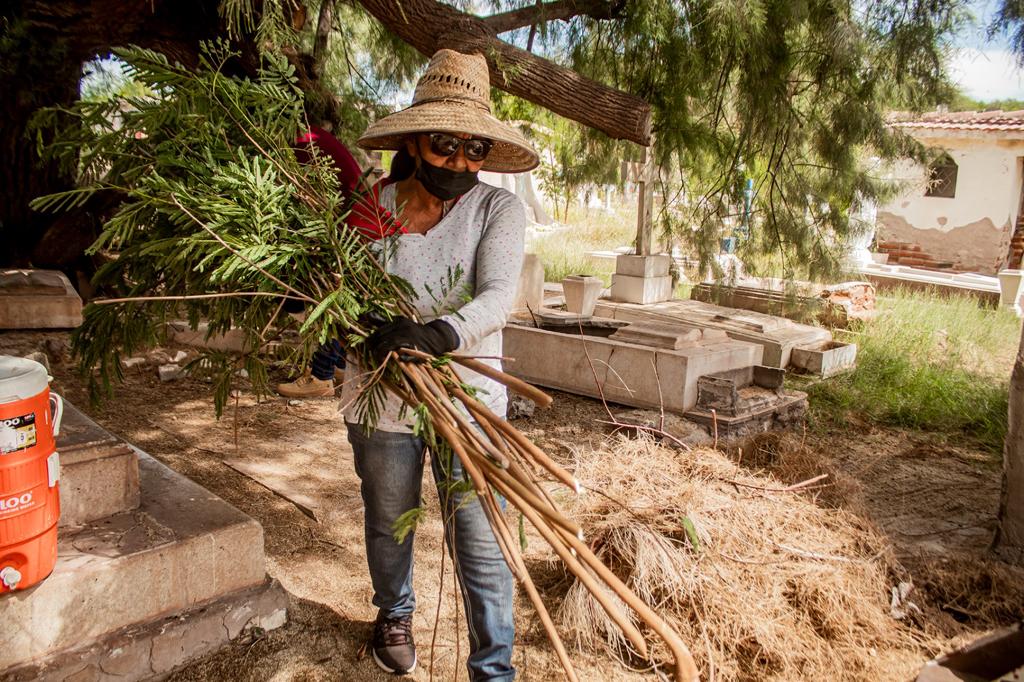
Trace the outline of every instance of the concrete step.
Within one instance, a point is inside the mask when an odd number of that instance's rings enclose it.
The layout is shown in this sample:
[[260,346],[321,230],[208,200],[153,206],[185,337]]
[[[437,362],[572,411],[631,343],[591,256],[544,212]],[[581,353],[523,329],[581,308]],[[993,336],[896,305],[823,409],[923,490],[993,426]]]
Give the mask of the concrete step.
[[64,650],[79,648],[128,627],[187,610],[227,594],[260,586],[266,580],[262,528],[257,522],[208,491],[136,449],[138,457],[141,503],[137,508],[89,523],[80,529],[61,534],[56,569],[45,581],[27,590],[10,593],[0,599],[0,610],[7,627],[0,638],[0,680],[6,670]]
[[60,492],[61,508],[60,527],[80,527],[92,521],[137,508],[139,504],[139,471],[138,458],[132,447],[103,429],[66,401],[65,408],[57,444],[61,466]]
[[187,611],[122,629],[81,648],[61,652],[26,665],[0,672],[0,682],[137,682],[162,678],[196,658],[214,652],[252,629],[271,630],[286,624],[289,601],[288,594],[276,580],[269,579],[257,587],[234,592],[196,606]]

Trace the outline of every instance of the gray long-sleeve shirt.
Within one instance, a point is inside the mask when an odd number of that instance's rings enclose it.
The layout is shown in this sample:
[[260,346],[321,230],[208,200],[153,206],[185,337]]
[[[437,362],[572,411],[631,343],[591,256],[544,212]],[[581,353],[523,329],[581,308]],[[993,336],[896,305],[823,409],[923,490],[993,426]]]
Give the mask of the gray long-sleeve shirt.
[[[523,257],[526,216],[521,202],[507,190],[480,183],[460,198],[448,214],[425,234],[408,234],[397,236],[386,246],[382,255],[387,272],[402,278],[412,286],[416,295],[412,303],[427,321],[440,317],[453,326],[460,339],[459,353],[476,356],[492,356],[481,361],[500,370],[502,345],[501,331],[513,304]],[[481,391],[479,398],[496,414],[504,417],[507,403],[505,389],[501,384],[462,367],[457,369],[465,381]],[[365,372],[349,359],[342,393],[345,421],[359,423],[356,399]],[[400,420],[401,400],[388,392],[386,405],[377,423],[377,428],[386,431],[409,432],[412,428],[411,414]],[[396,185],[389,185],[381,190],[381,205],[395,213]]]

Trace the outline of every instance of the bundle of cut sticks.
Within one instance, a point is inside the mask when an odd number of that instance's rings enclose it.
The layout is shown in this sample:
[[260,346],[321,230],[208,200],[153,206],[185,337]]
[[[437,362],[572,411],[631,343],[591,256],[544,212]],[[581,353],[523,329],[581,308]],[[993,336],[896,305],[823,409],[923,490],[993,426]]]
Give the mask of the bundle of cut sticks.
[[[434,431],[444,439],[460,459],[485,512],[506,561],[531,600],[569,680],[579,681],[555,626],[527,570],[515,535],[509,526],[495,493],[519,510],[557,554],[571,573],[589,590],[643,658],[648,658],[648,648],[643,634],[611,598],[609,591],[636,613],[640,620],[667,645],[674,657],[674,677],[679,682],[698,680],[698,672],[691,654],[679,635],[597,558],[584,539],[581,527],[562,513],[542,483],[542,477],[553,479],[578,494],[581,484],[506,420],[502,419],[462,388],[463,384],[454,367],[420,351],[405,349],[401,355],[421,362],[407,362],[392,354],[392,360],[400,368],[400,386],[393,379],[386,385],[411,407],[426,405]],[[545,408],[552,402],[551,397],[530,385],[475,359],[452,354],[451,361],[504,384],[508,389]]]

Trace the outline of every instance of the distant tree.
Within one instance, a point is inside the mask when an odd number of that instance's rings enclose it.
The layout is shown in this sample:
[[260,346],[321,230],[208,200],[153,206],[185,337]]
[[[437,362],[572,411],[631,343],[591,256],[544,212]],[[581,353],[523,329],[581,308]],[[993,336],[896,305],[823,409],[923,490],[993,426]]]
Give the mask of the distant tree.
[[972,98],[962,91],[957,91],[948,105],[951,111],[993,111],[997,110],[1008,111],[1016,111],[1024,109],[1024,100],[1014,99],[1010,98],[991,100],[980,100]]

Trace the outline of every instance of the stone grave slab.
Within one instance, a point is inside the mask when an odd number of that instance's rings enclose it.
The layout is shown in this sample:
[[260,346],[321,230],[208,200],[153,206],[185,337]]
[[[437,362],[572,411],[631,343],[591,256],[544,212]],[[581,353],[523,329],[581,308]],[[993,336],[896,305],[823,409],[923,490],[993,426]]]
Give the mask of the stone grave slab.
[[809,347],[832,340],[832,334],[826,329],[798,323],[787,319],[745,310],[739,310],[693,300],[675,300],[646,305],[617,302],[605,299],[598,302],[594,315],[631,322],[646,321],[666,322],[704,329],[715,329],[723,331],[732,339],[761,345],[764,350],[763,359],[760,364],[783,368],[790,364],[792,350],[796,347]]
[[0,329],[66,329],[80,326],[82,319],[82,301],[70,282],[62,272],[54,270],[8,269],[0,271]]

